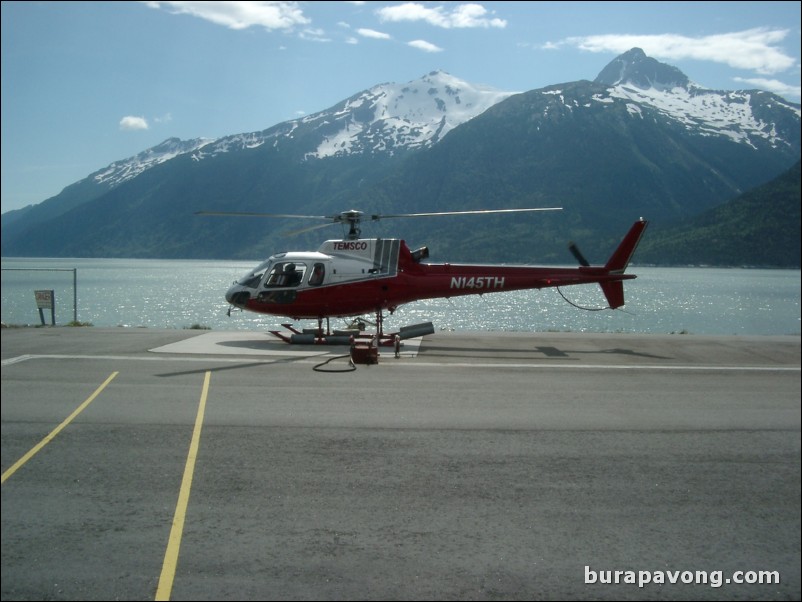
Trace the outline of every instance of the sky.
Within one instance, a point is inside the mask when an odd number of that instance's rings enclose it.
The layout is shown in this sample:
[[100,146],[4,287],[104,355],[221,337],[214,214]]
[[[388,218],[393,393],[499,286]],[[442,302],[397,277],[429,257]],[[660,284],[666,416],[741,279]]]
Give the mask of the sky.
[[678,68],[697,84],[715,90],[764,89],[795,103],[800,103],[800,2],[637,2],[419,2],[56,2],[2,1],[1,71],[2,213],[41,202],[114,161],[127,159],[172,137],[188,140],[260,131],[292,119],[322,111],[362,91],[383,83],[406,83],[439,69],[467,82],[510,92],[522,92],[560,83],[594,79],[610,61],[635,46],[653,58]]

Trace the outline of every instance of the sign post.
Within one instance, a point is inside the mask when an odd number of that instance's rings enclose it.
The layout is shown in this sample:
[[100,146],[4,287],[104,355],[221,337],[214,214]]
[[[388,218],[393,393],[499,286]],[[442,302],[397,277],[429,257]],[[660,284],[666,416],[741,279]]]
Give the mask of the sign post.
[[51,325],[55,326],[55,299],[54,290],[35,290],[34,292],[42,326],[45,325],[45,319],[43,311],[45,309],[51,309]]

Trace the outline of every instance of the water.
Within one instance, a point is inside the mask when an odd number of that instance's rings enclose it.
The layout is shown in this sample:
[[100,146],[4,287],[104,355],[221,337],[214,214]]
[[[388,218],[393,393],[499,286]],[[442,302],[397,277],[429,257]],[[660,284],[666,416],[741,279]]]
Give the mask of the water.
[[[436,331],[579,332],[614,332],[659,334],[682,333],[713,335],[800,335],[800,271],[697,268],[635,268],[630,269],[639,278],[625,283],[626,307],[617,311],[588,311],[576,308],[564,300],[555,288],[416,302],[403,306],[385,320],[385,329],[391,331],[405,325],[433,321]],[[77,270],[77,320],[99,327],[138,327],[180,329],[201,327],[216,330],[267,330],[279,328],[284,319],[236,311],[227,316],[228,305],[223,296],[230,284],[260,262],[256,261],[232,261],[8,258],[2,260],[2,322],[13,325],[41,325],[33,290],[54,289],[56,300],[56,324],[65,325],[73,320],[73,271],[35,271],[31,268]],[[573,304],[593,309],[603,306],[605,301],[597,285],[584,285],[562,288],[563,293]],[[332,328],[342,327],[346,321],[332,320]],[[50,310],[44,310],[46,322],[50,324]],[[316,326],[313,321],[300,326]]]

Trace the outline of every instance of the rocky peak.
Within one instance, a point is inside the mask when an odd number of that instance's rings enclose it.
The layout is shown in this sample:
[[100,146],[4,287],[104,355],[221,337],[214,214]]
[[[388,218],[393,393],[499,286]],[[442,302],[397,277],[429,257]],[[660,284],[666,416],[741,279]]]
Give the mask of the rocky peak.
[[660,90],[672,89],[678,87],[689,88],[689,81],[687,76],[675,67],[660,62],[653,58],[647,56],[641,48],[633,48],[612,61],[602,70],[594,81],[609,86],[615,86],[623,84],[630,84],[642,89],[648,89],[652,88]]

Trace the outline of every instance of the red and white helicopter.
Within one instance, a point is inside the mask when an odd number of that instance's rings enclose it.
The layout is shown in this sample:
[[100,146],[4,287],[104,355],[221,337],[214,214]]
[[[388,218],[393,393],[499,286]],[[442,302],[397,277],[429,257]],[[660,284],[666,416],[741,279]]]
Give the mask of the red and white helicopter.
[[[398,343],[397,335],[384,335],[382,325],[384,311],[392,313],[401,305],[420,300],[594,283],[598,283],[611,309],[624,306],[623,282],[637,276],[624,273],[648,222],[641,218],[635,222],[605,265],[591,266],[573,244],[570,249],[581,265],[575,268],[442,263],[427,263],[428,247],[410,250],[403,239],[360,238],[360,224],[363,219],[378,220],[391,218],[552,211],[562,208],[529,208],[379,215],[366,215],[356,209],[325,216],[200,211],[199,215],[290,218],[323,220],[327,223],[297,231],[297,233],[339,223],[350,227],[343,239],[325,241],[317,251],[279,253],[272,256],[238,280],[227,290],[225,298],[233,306],[244,310],[294,319],[317,319],[318,327],[313,334],[288,338],[272,331],[289,342],[325,342],[331,335],[328,324],[329,318],[349,318],[375,313],[378,340],[383,344]],[[420,329],[413,329],[406,334],[417,337]],[[302,334],[289,324],[285,324],[293,333]],[[322,326],[324,318],[328,323],[325,333]]]

